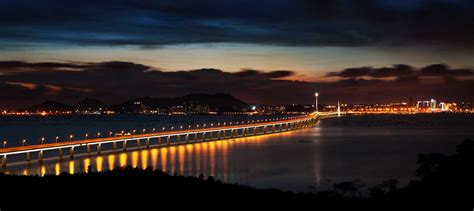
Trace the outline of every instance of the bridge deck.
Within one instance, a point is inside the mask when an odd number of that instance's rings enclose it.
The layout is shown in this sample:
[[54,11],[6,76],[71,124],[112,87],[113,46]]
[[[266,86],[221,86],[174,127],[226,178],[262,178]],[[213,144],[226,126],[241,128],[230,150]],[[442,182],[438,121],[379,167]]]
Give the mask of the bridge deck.
[[5,148],[0,149],[0,155],[14,154],[21,153],[25,153],[31,151],[36,151],[47,150],[71,147],[87,145],[101,144],[106,143],[110,143],[120,141],[135,140],[140,139],[155,138],[171,136],[179,136],[189,134],[204,133],[220,131],[226,131],[234,129],[239,129],[261,127],[272,125],[287,124],[305,120],[309,120],[318,116],[314,113],[306,116],[293,118],[289,118],[281,120],[273,121],[267,121],[255,123],[223,126],[216,127],[200,128],[180,130],[163,131],[154,133],[138,134],[120,136],[114,137],[109,137],[88,139],[51,143],[47,143],[31,145],[11,147]]

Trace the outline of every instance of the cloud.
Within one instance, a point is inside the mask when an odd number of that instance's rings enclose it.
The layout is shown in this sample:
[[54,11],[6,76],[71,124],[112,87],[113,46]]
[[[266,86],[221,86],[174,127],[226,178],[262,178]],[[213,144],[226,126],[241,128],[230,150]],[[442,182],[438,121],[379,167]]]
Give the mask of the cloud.
[[84,68],[91,67],[91,64],[84,63],[78,62],[67,62],[63,63],[59,62],[46,62],[30,63],[22,61],[0,61],[0,73],[7,74],[18,72],[42,71],[55,71],[68,70],[72,71],[76,70],[80,70]]
[[334,76],[346,78],[370,77],[377,78],[399,77],[422,76],[474,76],[474,70],[466,68],[462,69],[451,69],[448,65],[444,64],[434,64],[430,65],[417,69],[409,65],[403,64],[397,64],[392,67],[388,67],[376,68],[368,67],[348,68],[338,72],[331,72],[326,75],[328,77],[334,77]]
[[339,0],[335,1],[319,0],[277,0],[256,2],[251,0],[231,1],[214,0],[198,1],[188,0],[172,1],[168,0],[158,1],[109,0],[76,2],[56,0],[45,0],[40,4],[25,0],[0,1],[0,39],[8,48],[42,44],[63,46],[77,45],[120,46],[136,46],[150,48],[176,44],[221,42],[230,43],[247,43],[286,46],[357,46],[380,45],[402,45],[421,44],[462,48],[471,48],[474,44],[473,2],[469,0],[448,1],[442,0],[425,1],[401,0],[396,3],[392,1],[366,0],[357,1]]
[[[374,103],[400,101],[407,101],[411,95],[414,99],[429,99],[434,98],[446,101],[454,101],[458,100],[473,101],[472,89],[474,80],[467,78],[459,80],[455,77],[437,76],[443,79],[435,82],[426,81],[425,76],[421,76],[419,69],[410,74],[411,66],[405,65],[395,65],[388,70],[384,68],[356,68],[352,70],[341,71],[346,76],[335,82],[310,82],[292,81],[284,78],[293,75],[293,71],[286,70],[266,71],[251,69],[244,69],[239,72],[227,72],[222,70],[209,68],[191,70],[169,71],[162,71],[158,68],[136,63],[116,61],[106,62],[60,62],[46,67],[40,63],[17,62],[11,61],[0,61],[0,65],[9,64],[9,69],[22,69],[29,66],[29,71],[12,72],[2,68],[1,73],[6,71],[10,74],[0,74],[0,95],[1,103],[0,108],[10,107],[24,107],[47,100],[55,100],[71,104],[75,104],[84,98],[98,98],[109,104],[119,103],[134,98],[146,96],[157,97],[173,97],[193,93],[227,93],[235,96],[250,103],[268,104],[313,103],[313,94],[316,90],[321,94],[320,99],[322,103],[333,103],[339,101],[357,103]],[[473,75],[471,70],[449,70],[450,75]],[[368,79],[358,79],[362,75],[374,75],[380,78]],[[384,80],[388,76],[397,78],[394,80]]]
[[444,64],[434,64],[425,67],[420,70],[422,76],[473,76],[474,74],[474,70],[466,68],[462,69],[451,69],[448,65]]
[[286,70],[277,70],[266,72],[266,71],[251,69],[243,69],[240,71],[232,74],[238,77],[260,77],[272,79],[283,78],[295,75],[295,73],[294,71]]

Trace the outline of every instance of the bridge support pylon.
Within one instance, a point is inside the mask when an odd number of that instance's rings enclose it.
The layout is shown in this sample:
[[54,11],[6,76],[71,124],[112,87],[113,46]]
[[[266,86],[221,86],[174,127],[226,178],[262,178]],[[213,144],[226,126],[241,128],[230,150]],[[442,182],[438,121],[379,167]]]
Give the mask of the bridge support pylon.
[[101,155],[101,144],[98,144],[97,147],[97,155]]
[[43,150],[39,151],[38,155],[38,159],[39,163],[42,163],[43,161],[43,151],[41,151]]
[[7,164],[7,155],[3,155],[1,158],[1,166],[2,168],[6,168]]

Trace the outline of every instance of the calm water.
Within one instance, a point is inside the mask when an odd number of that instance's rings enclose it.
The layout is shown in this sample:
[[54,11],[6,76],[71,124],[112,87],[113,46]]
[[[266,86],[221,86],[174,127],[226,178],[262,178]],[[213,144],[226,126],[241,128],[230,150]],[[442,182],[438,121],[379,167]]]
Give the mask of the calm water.
[[[211,175],[226,182],[245,184],[262,188],[275,188],[298,191],[312,191],[311,187],[328,188],[335,182],[357,180],[368,185],[373,185],[390,178],[395,178],[405,183],[413,178],[416,167],[416,154],[421,153],[437,152],[446,153],[453,153],[456,145],[466,138],[474,139],[474,115],[460,114],[434,114],[430,115],[415,115],[352,116],[322,120],[316,128],[269,135],[161,148],[129,150],[128,152],[105,152],[100,156],[88,155],[76,156],[72,162],[67,158],[60,160],[56,158],[45,160],[44,164],[18,162],[7,167],[10,174],[57,174],[64,171],[72,173],[86,171],[89,165],[94,170],[112,169],[116,166],[130,165],[143,168],[149,166],[174,174],[196,176],[200,174]],[[203,116],[199,117],[168,117],[146,116],[105,117],[95,116],[93,117],[52,117],[46,120],[39,117],[1,119],[0,134],[19,139],[21,135],[34,137],[39,134],[51,135],[58,130],[68,130],[64,134],[77,130],[105,131],[114,129],[151,127],[158,125],[176,124],[176,121],[198,123],[213,121],[223,118],[227,120],[258,117]]]

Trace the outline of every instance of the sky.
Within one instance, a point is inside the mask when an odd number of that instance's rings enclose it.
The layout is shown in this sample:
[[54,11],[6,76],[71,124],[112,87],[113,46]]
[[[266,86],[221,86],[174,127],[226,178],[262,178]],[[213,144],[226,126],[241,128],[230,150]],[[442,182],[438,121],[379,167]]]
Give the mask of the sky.
[[473,101],[474,67],[472,60],[474,53],[474,2],[467,0],[235,0],[162,0],[158,1],[110,0],[79,1],[57,0],[28,1],[20,0],[0,0],[0,108],[23,107],[46,100],[57,100],[72,104],[85,97],[99,98],[110,104],[141,96],[168,97],[196,92],[209,93],[228,93],[251,103],[268,104],[299,103],[311,103],[314,91],[320,92],[322,102],[333,103],[339,100],[351,103],[365,103],[407,101],[409,97],[421,100],[436,98],[442,101]]

